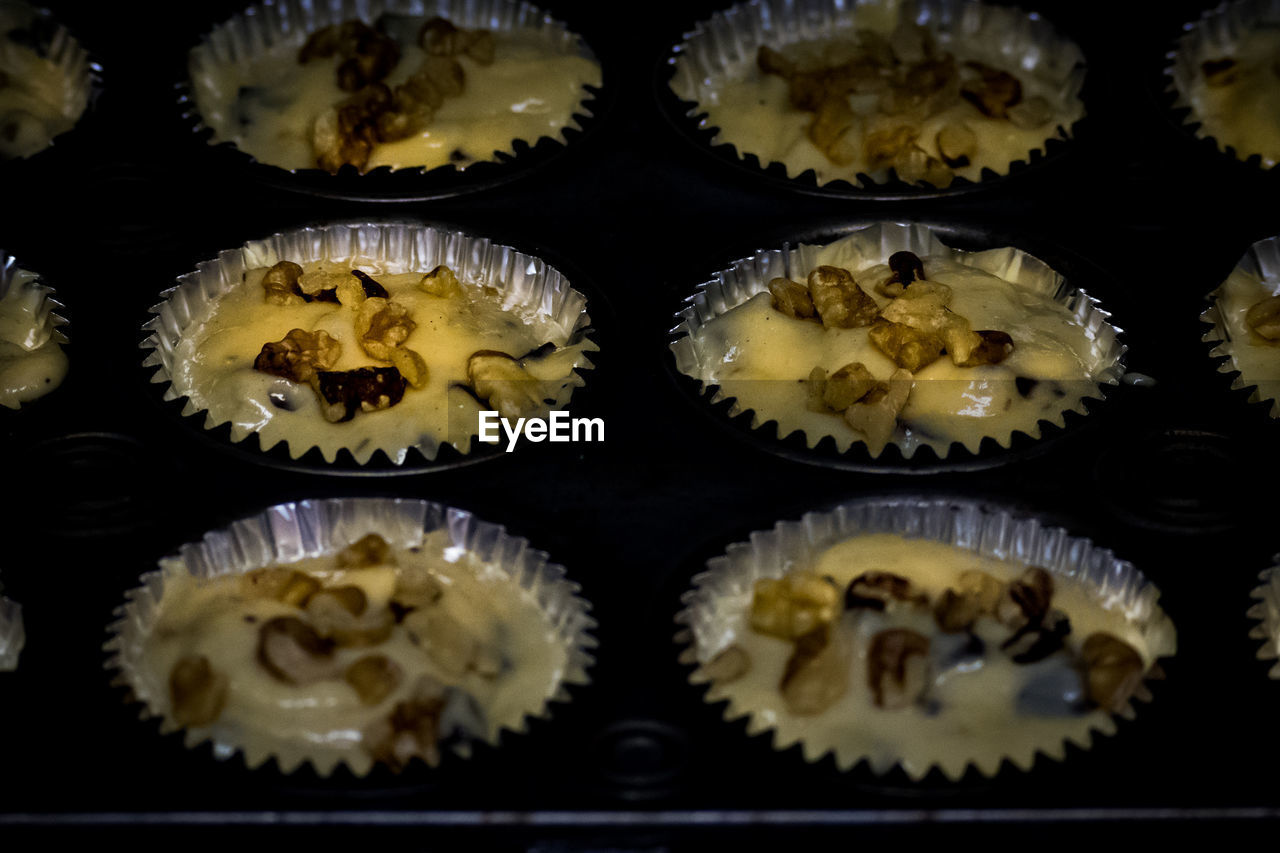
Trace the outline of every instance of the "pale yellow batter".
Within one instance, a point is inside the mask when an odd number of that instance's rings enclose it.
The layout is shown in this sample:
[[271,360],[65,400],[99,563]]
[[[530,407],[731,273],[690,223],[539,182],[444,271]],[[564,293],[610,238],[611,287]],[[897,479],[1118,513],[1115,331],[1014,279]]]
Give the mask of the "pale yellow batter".
[[[696,650],[703,665],[733,643],[746,651],[751,666],[740,678],[711,684],[708,701],[729,700],[728,718],[751,714],[750,732],[774,729],[778,749],[800,741],[809,761],[834,750],[838,766],[845,770],[864,758],[880,774],[899,763],[911,778],[920,778],[935,764],[950,778],[959,778],[970,762],[986,775],[994,775],[1003,757],[1028,768],[1036,751],[1061,759],[1066,740],[1088,748],[1091,730],[1113,733],[1115,723],[1104,710],[1054,710],[1054,702],[1019,704],[1018,694],[1038,679],[1072,678],[1061,652],[1035,663],[1017,664],[999,648],[1010,632],[989,616],[980,618],[973,631],[987,646],[980,660],[948,667],[946,657],[964,645],[963,635],[940,633],[929,609],[895,605],[885,612],[849,611],[839,618],[839,640],[852,648],[848,690],[831,706],[815,716],[797,715],[788,710],[778,687],[794,643],[757,632],[750,625],[752,590],[748,587],[714,602],[714,613],[706,618],[708,644]],[[961,572],[978,569],[1004,582],[1017,578],[1027,566],[989,558],[952,545],[888,534],[864,534],[835,544],[793,568],[831,577],[842,591],[852,578],[869,571],[889,572],[906,578],[933,601],[946,589],[955,587]],[[1065,612],[1072,626],[1065,645],[1073,655],[1086,637],[1098,631],[1110,633],[1139,651],[1148,669],[1158,657],[1173,653],[1173,629],[1161,612],[1139,625],[1098,590],[1087,588],[1056,574],[1052,607]],[[894,710],[875,706],[867,680],[867,645],[874,634],[889,627],[913,629],[932,639],[929,701]]]
[[275,305],[266,303],[262,281],[267,269],[248,270],[242,284],[219,298],[207,318],[186,330],[175,349],[172,383],[176,393],[188,396],[194,409],[205,410],[208,428],[230,421],[235,442],[256,432],[265,450],[284,440],[295,459],[316,446],[329,462],[345,447],[362,464],[381,448],[394,463],[404,462],[409,447],[417,446],[431,459],[446,442],[465,454],[478,430],[478,415],[485,407],[466,388],[468,358],[478,350],[497,350],[518,358],[545,348],[524,361],[525,368],[538,382],[546,409],[563,408],[582,379],[573,369],[590,366],[585,353],[599,349],[586,338],[571,343],[567,332],[542,313],[505,305],[501,293],[465,283],[460,296],[434,296],[418,288],[423,272],[387,274],[387,265],[369,261],[307,263],[306,271],[360,269],[373,275],[387,290],[392,301],[406,307],[417,326],[402,345],[421,355],[429,370],[425,388],[408,387],[400,403],[380,411],[358,413],[350,420],[333,424],[323,417],[316,394],[306,385],[254,369],[254,362],[265,343],[282,340],[292,329],[324,330],[341,344],[342,354],[332,370],[389,365],[371,358],[360,346],[355,330],[356,307],[326,302]]
[[[413,600],[420,606],[394,625],[388,638],[372,646],[339,646],[334,652],[337,672],[369,654],[389,657],[402,673],[398,686],[375,704],[366,704],[341,674],[305,685],[286,683],[270,673],[259,660],[258,648],[261,626],[274,617],[310,618],[305,609],[281,601],[248,595],[238,573],[199,580],[180,567],[167,569],[155,622],[143,639],[136,671],[127,674],[146,686],[153,710],[165,717],[167,728],[177,728],[170,705],[170,674],[183,656],[203,656],[228,682],[225,704],[215,722],[191,729],[190,738],[231,744],[250,755],[276,755],[287,768],[309,759],[323,775],[342,762],[362,776],[374,764],[366,738],[371,726],[412,695],[415,681],[425,674],[444,685],[458,687],[472,696],[482,711],[485,729],[468,733],[479,740],[495,741],[501,728],[520,730],[525,715],[538,715],[564,679],[568,650],[538,603],[498,567],[451,546],[447,531],[428,533],[419,548],[393,550],[393,560],[370,567],[339,569],[333,555],[305,559],[287,565],[318,580],[325,589],[355,585],[366,595],[368,615],[387,610],[392,601]],[[455,649],[438,650],[421,628],[423,619],[446,619],[484,650],[488,666],[457,671]],[[425,582],[440,590],[439,599],[428,606],[404,591],[421,589]]]
[[1268,169],[1280,162],[1280,27],[1259,25],[1243,33],[1231,52],[1222,53],[1204,46],[1200,55],[1191,59],[1190,88],[1182,94],[1192,105],[1192,119],[1201,123],[1198,134],[1215,138],[1223,148],[1232,147],[1237,157],[1243,160],[1255,154],[1261,155],[1261,165]]
[[[483,65],[464,55],[457,58],[467,75],[463,94],[447,98],[422,130],[409,138],[376,145],[364,171],[379,167],[431,169],[448,163],[460,168],[512,152],[515,139],[533,144],[543,137],[562,139],[563,129],[577,127],[574,115],[587,95],[584,86],[601,86],[601,67],[580,47],[572,48],[546,31],[496,31],[493,64]],[[314,124],[352,94],[338,88],[335,72],[340,56],[299,64],[298,54],[307,34],[298,33],[245,61],[227,61],[205,44],[194,49],[189,62],[196,104],[204,123],[214,130],[214,142],[229,141],[261,162],[291,170],[317,168],[317,158],[312,146]],[[419,45],[402,45],[400,61],[384,81],[392,90],[417,70],[425,54]]]
[[[981,252],[960,263],[936,255],[922,258],[927,279],[952,287],[950,310],[969,320],[971,328],[1006,331],[1014,340],[1014,351],[1000,364],[958,368],[945,356],[917,371],[893,441],[908,457],[920,446],[930,446],[942,457],[956,441],[975,453],[988,435],[1007,447],[1015,430],[1038,436],[1038,420],[1062,424],[1064,412],[1081,409],[1084,398],[1097,395],[1096,379],[1108,366],[1097,352],[1090,333],[1076,321],[1070,311],[1046,295],[999,278],[981,269]],[[816,365],[832,372],[851,362],[861,362],[878,380],[888,380],[896,365],[869,341],[868,328],[830,329],[819,323],[791,318],[773,309],[766,291],[709,322],[696,333],[692,343],[697,363],[695,379],[720,386],[720,396],[737,398],[736,410],[753,410],[756,425],[777,420],[780,437],[801,429],[811,447],[825,436],[832,436],[841,452],[867,439],[838,415],[808,410],[805,380]],[[846,239],[825,248],[814,259],[813,266],[832,265],[846,268],[883,309],[891,301],[872,287],[889,276],[888,268],[859,256],[855,242]],[[869,446],[868,450],[877,456],[883,447]]]
[[64,378],[68,367],[68,359],[61,346],[62,335],[55,330],[51,313],[53,306],[47,296],[47,288],[38,287],[35,274],[19,269],[14,271],[8,289],[0,298],[0,405],[14,409],[57,388]]

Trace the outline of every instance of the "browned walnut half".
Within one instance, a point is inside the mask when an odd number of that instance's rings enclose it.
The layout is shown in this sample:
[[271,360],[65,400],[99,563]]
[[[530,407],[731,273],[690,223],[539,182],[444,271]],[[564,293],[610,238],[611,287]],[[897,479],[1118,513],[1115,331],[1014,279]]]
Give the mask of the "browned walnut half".
[[913,382],[911,374],[903,369],[897,369],[890,377],[888,382],[880,384],[862,399],[845,410],[844,419],[850,427],[862,433],[869,447],[881,448],[891,439],[897,426],[898,417],[908,400]]
[[318,371],[332,367],[341,355],[341,344],[322,329],[313,333],[302,329],[292,329],[281,341],[265,343],[253,364],[255,370],[302,383],[310,382]]
[[955,341],[955,336],[946,336],[946,342],[954,363],[961,367],[969,367],[998,364],[1010,355],[1015,347],[1011,336],[1000,330],[980,330],[969,334],[975,337],[965,342],[970,344],[966,352]]
[[169,681],[170,709],[175,722],[184,727],[209,725],[217,720],[226,704],[229,681],[225,675],[216,671],[205,656],[188,656],[178,659],[171,671]]
[[250,571],[240,576],[238,587],[241,595],[251,599],[270,599],[296,607],[304,607],[308,599],[319,590],[321,585],[315,578],[302,572],[284,567],[267,567]]
[[417,287],[421,290],[431,295],[444,298],[450,298],[462,295],[462,287],[454,272],[448,266],[439,265],[423,276]]
[[265,292],[265,301],[271,304],[283,305],[298,302],[302,296],[298,282],[303,270],[301,266],[289,261],[280,261],[268,269],[261,282]]
[[371,358],[390,362],[392,350],[407,340],[417,326],[407,307],[383,297],[374,296],[366,299],[357,309],[354,325],[356,334],[362,348]]
[[930,641],[925,636],[909,629],[898,628],[879,632],[872,638],[867,658],[867,677],[875,706],[891,710],[899,710],[914,704],[923,694],[927,686]]
[[402,400],[408,383],[396,367],[367,367],[344,371],[318,371],[312,383],[320,397],[322,414],[329,421],[335,423],[349,421],[358,412],[373,412],[392,407]]
[[829,580],[809,572],[797,571],[778,579],[761,578],[755,582],[750,617],[751,627],[758,632],[784,639],[795,639],[835,619],[840,613],[840,590]]
[[313,33],[299,50],[298,61],[302,64],[336,55],[341,58],[336,71],[338,86],[345,91],[354,92],[369,84],[382,80],[393,70],[400,57],[399,47],[395,40],[377,31],[358,19],[353,19],[338,25],[331,25]]
[[916,372],[940,358],[945,348],[945,342],[936,334],[924,331],[902,323],[880,320],[870,327],[869,337],[874,346],[889,358],[899,367],[912,373]]
[[419,43],[428,54],[438,56],[456,56],[464,53],[481,65],[490,65],[494,61],[495,46],[493,34],[488,30],[467,30],[458,27],[446,19],[439,17],[434,17],[423,24],[419,34]]
[[870,325],[880,310],[875,300],[858,285],[849,271],[839,267],[823,265],[816,268],[808,276],[808,285],[811,298],[824,326],[828,328],[852,328]]
[[861,574],[852,579],[845,590],[844,601],[846,609],[867,609],[875,611],[884,611],[890,602],[896,601],[913,605],[927,605],[928,601],[927,595],[916,589],[909,579],[889,572],[869,571]]
[[768,285],[773,309],[796,319],[817,319],[817,313],[807,286],[785,278],[778,277],[771,280]]
[[996,616],[1001,623],[1016,631],[1029,624],[1039,624],[1049,612],[1054,590],[1054,583],[1051,573],[1040,567],[1030,567],[1016,580],[1008,584],[996,609]]
[[1133,647],[1113,635],[1103,632],[1097,632],[1086,638],[1081,648],[1081,660],[1086,672],[1086,681],[1089,698],[1100,707],[1113,713],[1119,713],[1123,711],[1129,699],[1141,682],[1144,673],[1143,658]]
[[264,623],[259,630],[259,640],[257,648],[257,660],[269,674],[278,680],[289,684],[304,685],[339,677],[342,673],[334,658],[332,642],[320,636],[310,625],[295,617],[276,617]]
[[824,624],[797,638],[793,653],[786,664],[779,688],[789,712],[799,715],[816,715],[832,706],[847,691],[850,668],[849,656],[845,647],[834,635],[835,626]]

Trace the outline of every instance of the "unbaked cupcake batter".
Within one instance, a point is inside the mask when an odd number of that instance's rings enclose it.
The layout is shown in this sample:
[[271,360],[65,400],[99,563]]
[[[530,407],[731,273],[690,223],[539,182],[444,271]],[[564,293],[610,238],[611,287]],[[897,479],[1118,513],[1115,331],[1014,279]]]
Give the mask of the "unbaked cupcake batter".
[[1280,27],[1259,25],[1244,32],[1229,54],[1206,53],[1194,59],[1190,90],[1184,94],[1191,103],[1194,120],[1201,122],[1200,134],[1213,137],[1224,147],[1232,147],[1239,159],[1247,159],[1255,154],[1261,155],[1261,165],[1268,169],[1280,162]]
[[[1280,312],[1280,283],[1263,280],[1244,270],[1237,268],[1217,291],[1216,300],[1219,313],[1229,339],[1229,350],[1234,369],[1239,371],[1244,385],[1256,386],[1259,399],[1272,401],[1272,414],[1280,417],[1280,368],[1280,329],[1276,328],[1276,319]],[[1275,306],[1258,326],[1272,337],[1267,337],[1249,322],[1250,311],[1261,305],[1255,312],[1254,318],[1268,302]]]
[[0,405],[15,409],[21,405],[49,393],[60,385],[68,369],[68,360],[59,342],[51,315],[52,305],[47,296],[47,289],[36,286],[36,276],[28,271],[18,269],[13,272],[8,289],[0,298]]

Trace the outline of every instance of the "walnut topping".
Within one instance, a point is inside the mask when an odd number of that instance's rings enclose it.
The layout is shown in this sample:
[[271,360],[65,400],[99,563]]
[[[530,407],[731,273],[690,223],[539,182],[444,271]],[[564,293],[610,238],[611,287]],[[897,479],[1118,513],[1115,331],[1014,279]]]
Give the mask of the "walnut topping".
[[886,383],[881,383],[861,400],[846,409],[843,416],[847,424],[864,435],[866,443],[873,448],[881,448],[891,439],[896,428],[898,416],[907,403],[913,382],[911,374],[905,370],[897,369]]
[[966,67],[975,71],[978,75],[969,77],[961,85],[961,96],[971,103],[984,115],[994,118],[1008,118],[1008,109],[1022,101],[1022,87],[1018,78],[1009,73],[975,61],[966,62]]
[[403,671],[394,661],[383,655],[369,655],[358,660],[350,665],[344,673],[344,679],[356,692],[362,704],[370,706],[379,704],[389,696],[399,685],[403,679]]
[[1062,611],[1054,610],[1047,614],[1042,621],[1025,625],[1017,631],[1000,646],[1016,663],[1025,664],[1036,662],[1063,648],[1064,639],[1072,632],[1069,620]]
[[830,411],[841,412],[863,398],[880,384],[865,366],[860,362],[853,362],[842,367],[825,379],[822,389],[821,402]]
[[785,278],[778,277],[771,280],[768,284],[773,309],[796,319],[817,319],[817,314],[807,286]]
[[941,357],[946,344],[938,335],[917,329],[906,324],[882,320],[878,320],[869,331],[869,338],[876,347],[899,367],[912,373],[917,372]]
[[866,609],[883,612],[891,600],[916,605],[927,604],[928,600],[925,594],[916,590],[913,584],[907,578],[888,572],[871,571],[863,573],[852,579],[846,588],[844,596],[844,604],[847,609]]
[[970,367],[989,364],[998,364],[1014,351],[1013,339],[1006,332],[995,330],[980,330],[969,334],[974,337],[969,339],[973,342],[967,352],[962,354],[960,349],[951,339],[947,339],[947,347],[955,364],[961,367]]
[[275,600],[299,608],[303,607],[312,595],[320,589],[320,583],[313,577],[302,572],[284,567],[267,567],[250,571],[240,576],[239,587],[241,594],[250,599],[262,598]]
[[408,614],[402,623],[414,641],[422,646],[426,654],[445,672],[458,676],[471,672],[492,676],[501,668],[501,654],[445,609],[434,608],[427,610],[416,610]]
[[995,578],[979,570],[968,570],[961,573],[957,588],[944,591],[935,604],[934,617],[940,629],[948,634],[969,630],[980,616],[993,616],[1004,592],[1004,584]]
[[835,619],[840,610],[840,592],[833,582],[809,572],[791,572],[780,579],[763,578],[756,581],[754,586],[750,620],[752,628],[758,632],[784,639],[795,639]]
[[508,354],[491,350],[481,350],[471,355],[468,361],[468,378],[472,389],[477,397],[485,401],[503,417],[513,421],[534,414],[542,408],[541,393],[541,383],[524,369],[520,362]]
[[309,332],[302,329],[293,329],[281,341],[265,343],[253,364],[255,370],[302,383],[310,382],[319,370],[324,370],[333,366],[341,355],[341,343],[324,331]]
[[374,297],[366,298],[357,310],[355,321],[355,332],[362,348],[370,357],[384,361],[391,361],[391,350],[406,341],[417,325],[412,319],[407,308],[384,297]]
[[892,253],[888,259],[887,264],[892,273],[891,280],[905,286],[910,285],[913,281],[926,279],[922,260],[914,252],[903,250]]
[[392,407],[401,401],[408,383],[396,367],[367,367],[344,371],[318,371],[312,383],[320,397],[322,413],[326,419],[334,423],[350,420],[359,411],[368,413]]
[[847,691],[850,667],[847,651],[834,635],[837,628],[828,624],[822,624],[796,638],[795,648],[785,667],[779,687],[788,710],[796,715],[816,715],[832,706]]
[[450,298],[462,295],[462,287],[455,274],[448,266],[439,265],[423,276],[417,287],[421,290],[431,295],[444,298]]
[[923,694],[927,686],[930,641],[924,636],[914,630],[899,628],[879,632],[872,639],[867,657],[868,686],[872,689],[874,705],[890,710],[901,710],[916,702]]
[[302,297],[298,282],[303,271],[301,265],[288,261],[280,261],[268,269],[262,280],[262,285],[265,291],[265,301],[271,304],[283,305],[297,302]]
[[429,375],[427,363],[416,351],[403,346],[394,348],[391,352],[391,362],[399,371],[409,385],[417,389],[424,388],[427,384]]
[[341,568],[365,568],[377,566],[395,566],[396,560],[390,546],[384,538],[375,533],[370,533],[341,550],[336,557],[336,567]]
[[374,759],[391,767],[393,771],[400,772],[415,756],[434,766],[439,761],[438,736],[439,718],[445,706],[445,686],[429,676],[422,676],[415,682],[410,698],[397,704],[387,717],[376,722],[363,733],[364,743]]
[[996,616],[1001,623],[1016,631],[1026,626],[1039,624],[1049,612],[1054,586],[1052,575],[1041,567],[1030,567],[1016,580],[1008,584],[996,608]]
[[879,311],[879,307],[875,300],[858,285],[849,271],[839,267],[823,265],[818,267],[808,275],[808,285],[813,304],[826,328],[851,328],[870,325]]
[[977,138],[971,129],[962,122],[953,122],[946,125],[937,133],[936,142],[940,154],[944,162],[952,168],[961,168],[969,165],[977,147]]
[[385,288],[370,275],[360,270],[352,270],[351,275],[359,282],[366,297],[371,298],[381,298],[385,299],[389,298],[389,293]]
[[1008,109],[1007,119],[1016,126],[1023,129],[1033,129],[1044,125],[1051,121],[1054,115],[1054,110],[1051,104],[1042,97],[1037,96],[1022,101]]
[[494,57],[494,38],[492,32],[487,30],[467,30],[459,28],[444,18],[434,17],[423,24],[419,34],[419,43],[428,54],[438,56],[456,56],[463,52],[481,65],[492,64]]
[[1140,684],[1144,672],[1143,657],[1129,644],[1108,633],[1096,632],[1085,639],[1081,649],[1081,660],[1085,669],[1087,689],[1090,700],[1100,707],[1113,713],[1122,713],[1130,697]]
[[358,19],[353,19],[338,25],[332,25],[317,31],[310,36],[299,51],[298,60],[300,64],[337,55],[342,59],[337,69],[338,86],[345,91],[353,92],[385,78],[400,60],[399,47],[395,40],[377,31]]
[[1245,318],[1246,323],[1253,332],[1269,341],[1280,341],[1280,296],[1271,296],[1261,300],[1250,307],[1246,313]]
[[264,623],[259,630],[257,660],[276,680],[295,685],[304,685],[337,677],[340,673],[333,655],[333,643],[323,638],[309,625],[295,617],[276,617]]
[[1230,57],[1206,60],[1201,63],[1201,70],[1207,86],[1216,88],[1230,85],[1238,76],[1239,68],[1235,59]]
[[895,165],[900,157],[904,159],[915,146],[920,131],[912,124],[896,124],[872,129],[866,134],[863,144],[863,155],[869,167],[876,169],[885,169]]
[[178,660],[172,668],[169,679],[170,709],[175,722],[184,727],[207,726],[217,720],[226,704],[229,681],[227,676],[215,670],[206,657],[189,655]]
[[751,662],[747,652],[734,643],[722,650],[701,668],[704,675],[712,681],[721,684],[731,682],[741,677],[750,670]]

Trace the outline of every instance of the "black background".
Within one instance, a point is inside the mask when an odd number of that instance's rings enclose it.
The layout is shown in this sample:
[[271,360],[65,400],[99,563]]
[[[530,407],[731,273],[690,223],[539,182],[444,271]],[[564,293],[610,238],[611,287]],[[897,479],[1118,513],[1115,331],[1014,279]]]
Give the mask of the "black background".
[[[567,151],[497,187],[434,201],[383,203],[331,200],[284,191],[194,138],[174,92],[197,36],[241,8],[235,3],[49,4],[105,67],[103,92],[82,125],[46,153],[1,170],[0,244],[56,287],[71,323],[71,376],[54,395],[0,419],[8,511],[2,516],[4,591],[24,605],[29,640],[18,672],[0,675],[0,826],[166,827],[188,842],[195,826],[243,833],[293,823],[412,831],[419,844],[506,844],[551,849],[655,847],[786,839],[798,824],[856,838],[998,825],[1025,838],[1025,822],[1084,837],[1103,818],[1110,834],[1208,828],[1208,821],[1275,817],[1279,690],[1247,637],[1249,593],[1280,545],[1273,529],[1276,426],[1214,369],[1197,315],[1250,242],[1280,233],[1274,177],[1221,156],[1180,130],[1161,90],[1164,53],[1202,4],[1028,3],[1081,43],[1090,64],[1081,136],[1044,167],[957,197],[908,201],[825,197],[781,187],[722,162],[678,130],[658,98],[661,61],[680,34],[720,4],[543,4],[587,39],[605,66],[605,111]],[[1117,551],[1157,582],[1179,631],[1179,652],[1136,721],[1064,761],[953,784],[813,766],[724,721],[686,682],[672,637],[679,596],[704,561],[751,531],[851,498],[884,494],[956,496],[1031,512]],[[595,608],[600,646],[592,683],[529,734],[438,770],[327,779],[219,761],[142,721],[103,668],[105,625],[139,575],[180,544],[279,501],[365,494],[428,497],[505,524],[566,566]],[[397,477],[283,470],[176,415],[141,369],[141,327],[162,289],[218,251],[297,225],[387,217],[454,225],[547,258],[589,296],[602,354],[573,410],[607,421],[604,445],[535,445],[474,465]],[[975,472],[856,472],[781,458],[695,400],[669,370],[665,338],[676,309],[699,281],[755,249],[832,234],[871,219],[936,221],[963,244],[1024,246],[1101,299],[1125,331],[1130,369],[1156,378],[1155,388],[1122,387],[1065,433]]]

